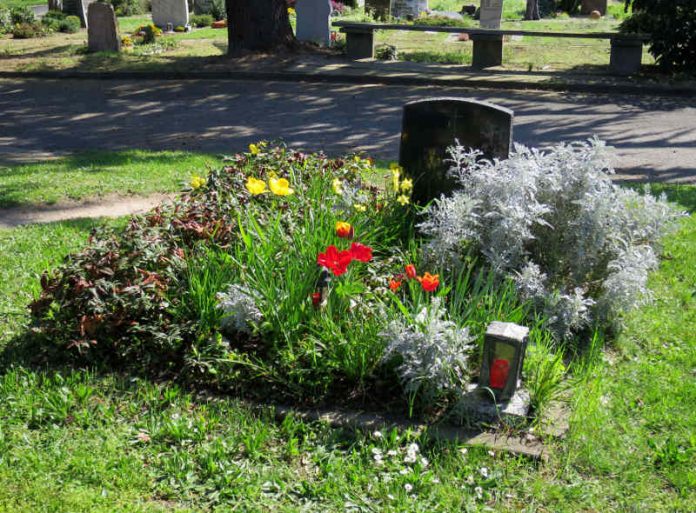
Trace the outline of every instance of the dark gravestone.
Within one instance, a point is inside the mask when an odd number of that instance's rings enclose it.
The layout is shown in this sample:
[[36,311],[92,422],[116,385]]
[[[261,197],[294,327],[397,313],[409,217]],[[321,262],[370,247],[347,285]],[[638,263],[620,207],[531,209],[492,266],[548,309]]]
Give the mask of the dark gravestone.
[[117,22],[113,7],[109,4],[96,2],[89,5],[88,10],[88,48],[90,52],[101,52],[105,51],[114,52],[119,52],[121,47],[121,43],[118,31]]
[[585,15],[589,15],[594,11],[598,11],[602,16],[606,15],[607,9],[607,0],[582,0],[581,5],[581,14]]
[[385,20],[391,13],[391,8],[392,0],[366,0],[365,5],[365,10],[372,13],[377,19]]
[[89,4],[90,4],[97,0],[63,0],[63,7],[62,9],[65,14],[78,16],[80,18],[83,28],[88,26],[87,12]]
[[512,144],[512,124],[514,115],[512,111],[492,104],[461,98],[434,98],[407,103],[404,107],[399,161],[406,175],[414,180],[413,200],[422,205],[443,194],[447,194],[457,187],[456,180],[448,176],[449,163],[445,162],[450,156],[447,151],[457,140],[461,146],[481,150],[485,158],[508,159]]

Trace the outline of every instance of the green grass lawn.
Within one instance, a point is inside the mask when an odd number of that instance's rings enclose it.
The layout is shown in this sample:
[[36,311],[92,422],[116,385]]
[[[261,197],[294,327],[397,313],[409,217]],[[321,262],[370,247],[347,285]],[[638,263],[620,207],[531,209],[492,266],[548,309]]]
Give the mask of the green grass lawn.
[[13,8],[14,7],[28,7],[38,5],[43,5],[45,2],[40,2],[36,0],[3,0],[0,6]]
[[[586,356],[573,365],[569,390],[572,408],[571,429],[566,439],[551,443],[551,460],[543,465],[521,458],[434,442],[405,433],[354,433],[292,420],[277,423],[267,411],[253,410],[233,398],[185,391],[174,385],[118,374],[101,375],[86,370],[30,366],[21,345],[0,355],[0,512],[107,512],[302,511],[447,512],[456,511],[569,512],[589,511],[686,513],[696,511],[696,388],[693,383],[696,359],[696,187],[661,186],[653,190],[664,191],[692,213],[678,232],[666,241],[664,262],[650,280],[656,301],[627,317],[625,329],[604,355]],[[85,244],[90,229],[100,221],[78,221],[0,231],[0,347],[14,348],[17,336],[25,331],[27,302],[37,293],[39,274]],[[404,462],[406,448],[414,441],[427,461]]]
[[64,200],[75,200],[94,199],[108,194],[145,195],[157,192],[176,192],[196,173],[204,172],[207,167],[218,164],[221,160],[211,155],[172,151],[157,152],[138,150],[116,152],[88,152],[40,163],[4,167],[0,166],[0,208],[34,204],[49,204]]

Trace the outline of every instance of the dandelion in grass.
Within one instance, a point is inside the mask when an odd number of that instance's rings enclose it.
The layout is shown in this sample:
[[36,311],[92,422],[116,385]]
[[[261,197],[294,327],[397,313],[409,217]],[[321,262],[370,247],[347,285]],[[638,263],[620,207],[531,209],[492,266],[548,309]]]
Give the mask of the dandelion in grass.
[[266,192],[267,187],[266,183],[262,180],[253,177],[249,177],[245,185],[249,193],[255,196],[262,194]]

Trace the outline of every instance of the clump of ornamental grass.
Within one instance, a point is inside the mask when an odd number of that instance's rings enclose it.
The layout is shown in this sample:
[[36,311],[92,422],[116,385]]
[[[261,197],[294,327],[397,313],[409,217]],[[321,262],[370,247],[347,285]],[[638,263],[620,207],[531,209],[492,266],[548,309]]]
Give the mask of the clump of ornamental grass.
[[425,251],[430,258],[451,269],[459,268],[469,254],[479,254],[498,276],[514,280],[522,299],[530,301],[545,318],[547,327],[553,331],[558,339],[567,339],[594,323],[617,327],[623,313],[649,299],[649,292],[646,285],[649,271],[657,266],[661,238],[673,229],[682,214],[662,198],[657,198],[615,185],[611,179],[613,170],[607,162],[604,144],[596,140],[588,142],[561,145],[545,152],[517,145],[509,160],[482,161],[479,153],[460,147],[451,148],[452,162],[451,173],[457,177],[462,187],[451,196],[438,199],[430,206],[420,228],[430,238]]

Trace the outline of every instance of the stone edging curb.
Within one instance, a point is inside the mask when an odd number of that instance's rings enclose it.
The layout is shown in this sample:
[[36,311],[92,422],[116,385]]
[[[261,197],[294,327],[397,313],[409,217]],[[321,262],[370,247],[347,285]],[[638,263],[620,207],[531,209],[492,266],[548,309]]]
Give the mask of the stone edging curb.
[[521,80],[451,79],[438,79],[433,77],[339,74],[250,71],[154,72],[121,71],[111,72],[50,71],[32,71],[28,72],[0,72],[0,79],[48,79],[99,80],[234,80],[321,83],[340,83],[403,86],[407,85],[420,86],[455,87],[490,89],[533,90],[565,92],[673,96],[696,97],[696,88],[631,84],[618,84],[596,83],[585,84],[575,83],[546,83],[526,82]]
[[514,436],[500,433],[473,431],[464,428],[452,426],[431,426],[401,417],[389,417],[375,414],[352,411],[320,410],[301,410],[286,406],[271,405],[264,407],[269,407],[274,410],[277,419],[281,420],[288,416],[293,415],[305,421],[316,422],[326,422],[331,426],[372,431],[392,427],[401,430],[408,429],[418,433],[422,433],[427,431],[428,435],[436,439],[451,442],[456,442],[469,446],[483,446],[492,450],[502,451],[524,456],[547,463],[549,456],[547,449],[539,439],[531,434],[519,436]]

